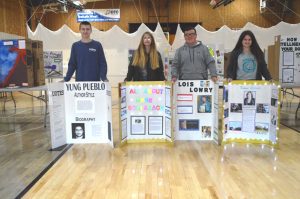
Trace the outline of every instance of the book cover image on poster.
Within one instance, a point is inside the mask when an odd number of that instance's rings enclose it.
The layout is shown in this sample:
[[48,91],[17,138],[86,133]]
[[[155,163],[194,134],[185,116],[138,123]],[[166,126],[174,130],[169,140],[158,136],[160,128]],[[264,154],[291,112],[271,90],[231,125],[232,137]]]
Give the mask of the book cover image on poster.
[[242,113],[242,103],[231,103],[230,106],[230,112],[238,113]]
[[199,120],[191,119],[180,119],[179,122],[179,130],[182,131],[199,131]]
[[257,104],[256,113],[269,113],[269,105],[267,104]]
[[271,106],[276,107],[277,107],[278,103],[277,102],[278,100],[274,98],[271,98]]
[[228,102],[228,88],[224,87],[223,90],[223,100],[226,102]]
[[228,124],[225,124],[225,125],[224,129],[225,127],[224,132],[225,130],[224,134],[226,134],[228,131],[227,132],[228,128]]
[[244,105],[247,106],[254,106],[255,104],[255,100],[256,102],[255,96],[256,92],[254,91],[245,91],[244,94]]
[[272,111],[271,114],[271,124],[275,126],[277,125],[277,116],[276,111]]
[[125,108],[126,106],[126,96],[122,96],[121,99],[121,108]]
[[258,121],[255,125],[255,131],[258,133],[268,133],[269,129],[269,124],[267,123],[258,123]]
[[229,109],[227,108],[228,109],[224,109],[224,118],[227,118],[229,115]]
[[71,124],[72,126],[72,138],[75,139],[85,139],[85,124],[83,123],[73,123]]
[[239,121],[233,121],[229,122],[229,130],[234,131],[241,131],[242,127],[242,123]]
[[209,95],[200,95],[198,96],[197,97],[197,107],[198,107],[197,109],[198,113],[211,113],[212,106],[211,103],[211,96]]
[[201,131],[202,129],[202,137],[206,138],[210,138],[211,136],[211,126],[202,126]]

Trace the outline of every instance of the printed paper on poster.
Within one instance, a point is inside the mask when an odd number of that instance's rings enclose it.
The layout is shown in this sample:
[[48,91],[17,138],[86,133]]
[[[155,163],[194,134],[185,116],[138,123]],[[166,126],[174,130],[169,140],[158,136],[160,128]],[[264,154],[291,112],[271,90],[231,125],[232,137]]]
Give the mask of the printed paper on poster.
[[171,119],[167,117],[165,117],[165,134],[169,137],[171,138]]
[[193,114],[193,106],[189,105],[191,106],[177,106],[177,114]]
[[144,135],[145,133],[145,117],[143,116],[132,116],[131,119],[131,134],[134,135]]
[[242,127],[242,131],[245,132],[253,133],[255,129],[255,117],[256,113],[255,109],[243,109]]
[[150,116],[148,117],[149,121],[148,125],[149,127],[149,135],[162,135],[163,133],[163,117],[161,116]]
[[294,69],[292,68],[283,68],[282,71],[282,82],[285,83],[293,83],[294,81]]
[[171,107],[171,103],[170,105],[171,101],[171,92],[170,94],[171,89],[169,88],[165,88],[165,102],[166,100],[165,105],[167,107]]
[[293,66],[294,64],[294,52],[292,51],[285,51],[281,52],[283,53],[283,65],[286,66]]

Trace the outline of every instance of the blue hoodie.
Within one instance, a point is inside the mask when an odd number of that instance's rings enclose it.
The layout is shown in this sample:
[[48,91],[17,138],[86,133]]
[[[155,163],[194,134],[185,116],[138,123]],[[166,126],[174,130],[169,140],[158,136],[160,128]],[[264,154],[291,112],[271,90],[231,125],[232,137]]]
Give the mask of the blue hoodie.
[[68,65],[68,70],[65,78],[64,79],[65,81],[69,81],[76,70],[75,77],[76,81],[98,81],[103,80],[101,81],[107,80],[107,65],[105,57],[102,46],[99,42],[92,40],[91,42],[85,43],[81,41],[75,42],[72,46],[70,59]]

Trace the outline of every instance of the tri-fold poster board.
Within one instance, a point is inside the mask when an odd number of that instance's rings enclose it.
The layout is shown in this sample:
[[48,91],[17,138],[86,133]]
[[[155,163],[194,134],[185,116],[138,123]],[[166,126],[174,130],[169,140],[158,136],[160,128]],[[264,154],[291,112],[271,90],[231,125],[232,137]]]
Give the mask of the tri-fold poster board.
[[224,109],[223,112],[223,144],[234,142],[259,143],[263,144],[276,145],[278,144],[279,121],[280,101],[280,86],[276,83],[272,83],[265,81],[232,81],[231,83],[224,85],[223,96]]
[[175,106],[175,138],[177,140],[213,140],[213,133],[215,125],[214,123],[215,119],[214,117],[219,117],[216,111],[217,107],[215,104],[215,90],[218,89],[218,85],[213,83],[211,80],[180,80],[175,82],[174,89],[174,98],[173,98]]
[[[223,107],[222,130],[218,128],[219,115],[218,90],[218,85],[209,80],[181,80],[174,83],[162,81],[150,82],[126,82],[119,85],[120,139],[121,144],[129,142],[164,142],[171,143],[175,140],[213,140],[217,141],[222,140],[223,144],[234,142],[259,143],[274,145],[278,144],[280,100],[280,86],[276,83],[272,83],[265,81],[233,81],[223,86]],[[110,84],[103,82],[75,82],[71,83],[54,83],[49,85],[49,102],[52,148],[58,147],[66,143],[108,143],[113,144],[111,93]]]
[[52,142],[52,148],[56,148],[62,143],[109,143],[113,145],[112,117],[111,96],[111,90],[110,85],[106,82],[72,82],[68,83],[54,83],[49,85],[49,99],[51,131]]
[[282,85],[282,87],[299,87],[300,85],[300,37],[298,36],[278,36],[274,39],[279,40],[280,38],[280,48],[279,53],[280,51],[279,62],[279,79]]
[[174,138],[172,131],[172,106],[171,102],[172,92],[172,86],[170,82],[158,81],[150,81],[146,82],[126,82],[121,84],[119,88],[120,105],[120,137],[121,143],[132,142],[146,142],[150,141],[161,142],[173,142]]

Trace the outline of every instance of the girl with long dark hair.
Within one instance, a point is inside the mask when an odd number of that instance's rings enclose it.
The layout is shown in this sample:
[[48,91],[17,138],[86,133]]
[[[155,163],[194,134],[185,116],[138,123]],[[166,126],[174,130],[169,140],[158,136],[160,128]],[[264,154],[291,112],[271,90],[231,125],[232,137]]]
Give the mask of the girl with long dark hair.
[[227,75],[228,81],[235,80],[262,80],[262,76],[267,80],[273,80],[270,74],[265,61],[263,52],[259,46],[254,35],[250,30],[245,30],[247,31],[242,32],[235,47],[231,53],[229,64],[227,70]]

